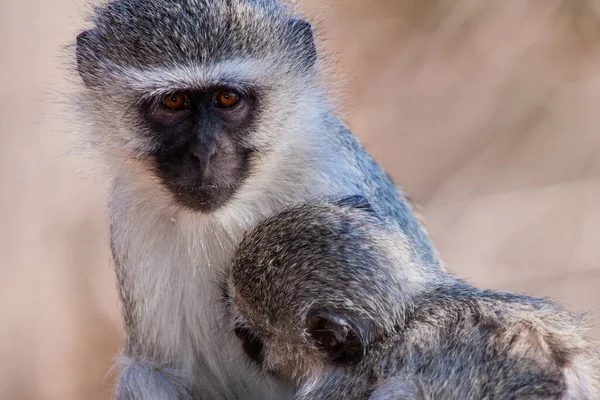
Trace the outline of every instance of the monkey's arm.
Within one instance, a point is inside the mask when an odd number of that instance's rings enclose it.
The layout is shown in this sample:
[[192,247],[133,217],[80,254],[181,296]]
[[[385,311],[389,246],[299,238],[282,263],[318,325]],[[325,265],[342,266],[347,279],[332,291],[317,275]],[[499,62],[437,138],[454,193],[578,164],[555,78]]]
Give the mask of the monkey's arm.
[[190,380],[185,378],[180,373],[171,368],[160,366],[148,361],[139,361],[144,353],[140,350],[143,346],[137,327],[134,311],[136,304],[127,281],[127,260],[118,249],[115,238],[116,224],[114,220],[110,224],[111,238],[111,250],[119,288],[126,338],[126,344],[118,363],[122,368],[118,377],[115,395],[116,400],[192,400]]
[[122,363],[125,366],[119,375],[115,395],[115,400],[192,400],[191,391],[184,381],[173,371],[166,369],[160,369],[150,364],[131,360],[123,358]]

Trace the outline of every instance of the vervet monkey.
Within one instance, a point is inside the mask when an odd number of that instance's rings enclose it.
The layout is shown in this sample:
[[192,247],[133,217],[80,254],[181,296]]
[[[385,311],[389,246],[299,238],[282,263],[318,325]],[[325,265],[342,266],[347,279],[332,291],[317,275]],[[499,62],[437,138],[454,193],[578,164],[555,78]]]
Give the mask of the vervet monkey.
[[411,242],[403,232],[382,222],[364,198],[355,196],[335,203],[316,203],[294,207],[257,225],[243,239],[222,284],[222,294],[230,328],[240,338],[246,353],[266,374],[284,379],[297,388],[296,400],[359,399],[384,400],[434,399],[447,400],[516,399],[600,400],[600,354],[596,346],[584,337],[580,319],[549,300],[476,288],[442,271],[423,264],[411,249]]
[[111,242],[123,307],[126,341],[116,395],[119,399],[192,398],[215,399],[279,399],[291,396],[284,383],[265,377],[239,360],[239,343],[230,333],[219,330],[217,277],[231,257],[243,233],[260,220],[298,202],[330,195],[361,195],[367,197],[381,218],[406,233],[418,258],[433,269],[441,268],[440,262],[423,226],[418,222],[403,194],[359,143],[334,111],[337,99],[328,97],[321,82],[321,62],[310,23],[298,17],[290,8],[274,0],[114,0],[95,8],[90,28],[78,34],[76,46],[77,70],[82,81],[79,104],[92,143],[100,152],[115,177],[110,203]]

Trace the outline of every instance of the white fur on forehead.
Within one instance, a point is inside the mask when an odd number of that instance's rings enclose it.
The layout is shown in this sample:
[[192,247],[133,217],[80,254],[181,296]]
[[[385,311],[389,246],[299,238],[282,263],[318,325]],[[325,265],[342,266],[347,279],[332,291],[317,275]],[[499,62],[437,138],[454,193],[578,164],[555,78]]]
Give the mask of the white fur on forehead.
[[145,99],[166,94],[176,90],[197,90],[225,83],[234,87],[238,85],[272,85],[278,82],[291,83],[292,79],[285,79],[282,73],[285,69],[276,62],[265,59],[233,59],[212,64],[198,65],[200,64],[179,65],[168,67],[161,66],[140,68],[136,67],[107,66],[108,74],[107,82],[111,82],[140,94]]

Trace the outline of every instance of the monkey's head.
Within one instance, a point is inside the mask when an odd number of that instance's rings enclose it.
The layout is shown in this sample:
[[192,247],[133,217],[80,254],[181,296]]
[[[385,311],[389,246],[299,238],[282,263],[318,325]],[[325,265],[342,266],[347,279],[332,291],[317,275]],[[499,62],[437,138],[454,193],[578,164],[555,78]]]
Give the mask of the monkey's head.
[[223,293],[228,315],[247,355],[265,370],[301,385],[335,368],[351,368],[363,359],[373,343],[394,333],[406,307],[414,296],[423,291],[430,271],[415,264],[406,237],[398,231],[384,226],[362,197],[353,197],[336,203],[309,204],[290,209],[266,220],[247,233],[235,254],[232,267],[223,286]]
[[97,8],[92,19],[93,27],[78,34],[76,46],[77,70],[84,84],[81,99],[83,113],[94,136],[92,140],[109,155],[114,166],[151,176],[166,188],[179,205],[198,211],[212,211],[225,204],[268,155],[276,151],[284,136],[293,134],[294,128],[311,123],[303,112],[319,103],[315,64],[317,57],[311,24],[294,16],[275,0],[115,0]]

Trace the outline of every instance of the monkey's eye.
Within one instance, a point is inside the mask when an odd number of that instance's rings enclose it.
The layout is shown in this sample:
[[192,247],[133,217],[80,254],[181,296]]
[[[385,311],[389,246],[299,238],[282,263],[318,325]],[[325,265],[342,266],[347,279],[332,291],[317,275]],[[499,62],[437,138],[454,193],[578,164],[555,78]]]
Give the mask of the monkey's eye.
[[188,103],[187,98],[184,94],[180,93],[173,93],[168,95],[163,98],[162,105],[166,108],[172,111],[182,111],[188,107]]
[[217,93],[215,100],[215,106],[218,108],[229,108],[233,107],[239,103],[240,99],[240,94],[231,90],[224,90]]

